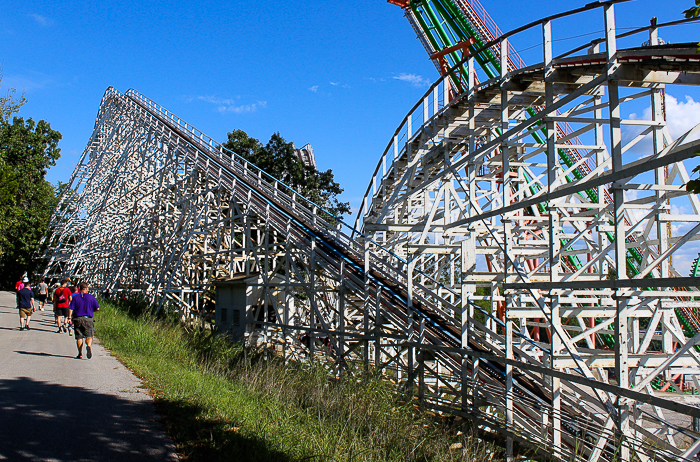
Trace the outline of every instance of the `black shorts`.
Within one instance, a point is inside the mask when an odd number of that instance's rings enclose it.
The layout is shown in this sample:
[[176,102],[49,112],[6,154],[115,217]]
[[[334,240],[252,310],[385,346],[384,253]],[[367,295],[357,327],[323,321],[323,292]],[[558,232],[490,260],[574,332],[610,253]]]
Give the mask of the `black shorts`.
[[75,338],[78,339],[90,338],[94,337],[94,323],[93,318],[87,317],[75,317],[72,319],[74,330]]
[[62,308],[54,307],[54,312],[56,316],[61,316],[68,317],[70,312],[68,307]]
[[39,294],[37,298],[40,302],[44,303],[46,301],[47,297],[47,295],[45,294]]

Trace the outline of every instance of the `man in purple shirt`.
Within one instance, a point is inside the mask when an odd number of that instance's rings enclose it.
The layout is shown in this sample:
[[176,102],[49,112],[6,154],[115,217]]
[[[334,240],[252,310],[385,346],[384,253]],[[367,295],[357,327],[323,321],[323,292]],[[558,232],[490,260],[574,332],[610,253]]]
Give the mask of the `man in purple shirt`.
[[94,321],[93,323],[94,312],[99,310],[99,305],[95,297],[88,293],[88,283],[82,282],[79,287],[79,292],[73,296],[70,304],[69,309],[72,314],[72,319],[78,351],[77,359],[82,359],[82,348],[84,339],[86,347],[87,358],[90,359],[92,356],[91,346],[94,335]]

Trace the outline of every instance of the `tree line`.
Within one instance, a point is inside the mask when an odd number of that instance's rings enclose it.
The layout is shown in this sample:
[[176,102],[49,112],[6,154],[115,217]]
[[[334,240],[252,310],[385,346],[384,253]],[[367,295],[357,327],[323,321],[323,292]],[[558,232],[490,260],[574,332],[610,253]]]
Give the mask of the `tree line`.
[[[54,186],[45,179],[48,169],[55,165],[60,155],[58,144],[62,137],[58,131],[52,129],[49,123],[43,120],[36,122],[31,118],[27,119],[15,116],[27,101],[24,94],[18,97],[15,89],[10,89],[0,100],[0,287],[7,289],[14,289],[14,283],[25,271],[30,275],[43,263],[36,258],[40,241],[46,231],[62,185]],[[0,84],[3,79],[0,72]]]

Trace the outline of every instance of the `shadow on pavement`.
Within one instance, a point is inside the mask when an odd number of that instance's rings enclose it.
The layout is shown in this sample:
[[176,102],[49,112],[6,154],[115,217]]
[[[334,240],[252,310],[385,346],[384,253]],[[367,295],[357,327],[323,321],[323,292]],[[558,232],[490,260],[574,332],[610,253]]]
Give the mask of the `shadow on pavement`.
[[16,350],[15,353],[16,353],[24,355],[41,356],[46,357],[54,357],[69,358],[74,358],[74,356],[63,355],[59,355],[41,352],[36,352],[22,351]]
[[198,461],[275,462],[289,462],[299,460],[291,458],[285,453],[269,448],[269,444],[261,438],[250,437],[241,435],[227,422],[205,418],[205,411],[200,407],[180,401],[172,401],[164,399],[155,400],[157,410],[161,414],[169,434],[178,442],[178,451],[185,460]]
[[0,380],[0,458],[12,461],[46,460],[59,461],[138,461],[175,460],[172,442],[163,433],[156,430],[156,425],[148,419],[153,416],[151,401],[131,401],[76,387],[70,387],[37,381],[25,377]]
[[[133,401],[77,387],[70,387],[21,377],[12,379],[0,379],[0,460],[21,461],[176,461],[174,443],[149,419],[155,418],[151,401]],[[169,433],[177,441],[184,442],[178,451],[189,461],[270,461],[289,462],[294,460],[285,453],[269,448],[263,439],[243,436],[225,422],[205,418],[206,413],[202,408],[183,402],[157,399],[154,404],[161,415]],[[21,354],[46,354],[16,351]]]
[[[31,321],[30,325],[31,327],[31,331],[44,332],[52,333],[56,333],[56,329],[49,326],[49,328],[40,328],[46,326],[40,323],[36,323],[35,321]],[[39,326],[41,327],[36,327]]]

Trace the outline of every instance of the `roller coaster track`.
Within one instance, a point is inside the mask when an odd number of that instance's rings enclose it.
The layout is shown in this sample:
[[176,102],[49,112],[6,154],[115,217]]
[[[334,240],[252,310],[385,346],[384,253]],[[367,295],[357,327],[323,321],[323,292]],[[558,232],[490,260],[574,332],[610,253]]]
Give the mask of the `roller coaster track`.
[[[517,324],[515,329],[536,339],[544,326],[560,351],[566,337],[588,350],[583,355],[569,344],[566,354],[584,358],[594,375],[605,374],[615,366],[615,376],[648,385],[649,368],[625,365],[630,353],[637,357],[636,365],[665,348],[662,340],[651,347],[653,336],[661,340],[667,327],[658,321],[660,306],[673,307],[676,327],[694,339],[697,305],[689,295],[697,289],[685,287],[668,258],[697,233],[697,228],[670,240],[661,232],[670,216],[659,212],[668,208],[663,199],[677,198],[687,175],[682,163],[670,163],[670,177],[644,178],[642,171],[628,172],[638,180],[602,182],[601,175],[622,167],[640,138],[653,138],[652,157],[673,144],[661,113],[663,86],[682,83],[697,84],[697,77],[683,80],[698,69],[694,49],[682,47],[656,47],[616,50],[612,4],[587,6],[571,14],[598,7],[605,9],[606,36],[553,59],[550,23],[569,14],[547,18],[481,45],[471,39],[462,47],[470,53],[448,69],[437,65],[444,77],[430,88],[399,126],[377,166],[356,223],[385,247],[415,263],[417,268],[451,282],[453,290],[462,289],[462,297],[473,296],[477,283],[490,290],[494,316],[497,304],[507,304],[499,314]],[[652,115],[640,136],[624,146],[616,127],[620,115],[609,111],[640,97],[651,97]],[[533,27],[542,27],[545,63],[518,70],[507,54],[514,34]],[[601,293],[609,268],[632,279],[661,278],[647,287],[636,282],[637,291],[615,291],[609,299]],[[621,320],[617,311],[624,296],[644,307],[656,305],[650,312],[635,312],[626,333],[607,334]],[[656,59],[663,61],[688,60],[688,67],[675,78],[665,79],[650,75],[665,66],[649,65]],[[502,62],[481,84],[475,76],[488,50]],[[551,326],[552,292],[567,300],[558,307],[563,326]],[[655,190],[667,192],[647,194],[626,206],[623,188],[629,191]],[[525,138],[543,130],[557,133],[545,142],[526,143]],[[623,34],[618,39],[648,31],[651,44],[657,44],[657,25]],[[696,197],[685,197],[695,214],[673,218],[694,224],[698,208]],[[437,39],[429,40],[425,25],[412,21],[424,44],[441,44]],[[662,300],[659,292],[641,295],[639,291],[654,287],[672,293],[675,287],[684,290]],[[617,150],[603,136],[603,128],[616,138]],[[629,219],[631,210],[646,210],[644,218]],[[620,97],[621,87],[646,89]],[[437,45],[427,49],[433,58],[444,56]],[[409,19],[417,17],[415,5],[426,2],[410,2]],[[549,200],[554,190],[560,189],[559,206]],[[588,146],[572,142],[577,136],[588,136]],[[576,125],[575,131],[558,129],[558,124]],[[615,354],[600,348],[602,342],[615,348]],[[556,327],[570,331],[557,340]],[[600,54],[594,47],[603,44],[610,50]],[[505,296],[493,297],[502,288],[511,289]],[[633,69],[637,77],[617,78]],[[582,85],[556,89],[557,85],[569,86],[578,79]],[[452,54],[460,46],[442,48]],[[664,372],[664,377],[678,377],[677,373]],[[620,76],[608,75],[614,67]],[[575,53],[591,48],[584,56]],[[625,246],[616,243],[621,235]],[[562,310],[563,306],[583,309]]]
[[[355,226],[348,226],[138,92],[107,89],[100,106],[93,133],[54,214],[46,239],[47,277],[72,275],[102,290],[141,292],[160,306],[178,307],[185,317],[201,313],[205,292],[214,285],[243,282],[246,288],[243,316],[246,342],[293,360],[319,359],[334,373],[353,369],[352,364],[376,368],[427,407],[441,413],[461,416],[505,437],[509,454],[515,440],[563,460],[694,460],[700,450],[699,409],[685,396],[661,395],[651,387],[654,379],[682,374],[698,383],[700,357],[694,348],[700,337],[687,338],[676,311],[697,308],[698,279],[679,277],[667,260],[696,237],[699,202],[679,185],[688,180],[684,163],[700,146],[691,133],[671,141],[657,105],[663,85],[700,84],[700,60],[692,45],[616,49],[613,2],[587,7],[604,13],[606,52],[554,58],[545,48],[546,62],[508,72],[478,84],[473,80],[474,58],[455,64],[467,70],[464,91],[457,93],[448,71],[407,115],[380,158]],[[619,105],[644,97],[652,100],[652,120],[642,122],[654,141],[641,156],[621,144]],[[572,134],[590,145],[574,166],[562,165],[557,149],[567,149]],[[217,306],[217,327],[236,328],[229,313],[236,306]],[[653,232],[668,221],[686,225],[681,234],[669,238]],[[627,248],[640,249],[637,275],[627,279]],[[528,27],[541,27],[547,45],[552,21],[571,19],[572,13],[544,19]],[[509,33],[495,39],[501,61],[507,63]],[[695,215],[672,214],[666,202],[694,207]],[[542,143],[527,140],[543,124],[549,134]],[[589,189],[601,199],[610,188],[611,202],[584,200]],[[643,218],[626,223],[623,215],[633,208]],[[614,338],[614,352],[602,344],[603,333]],[[553,128],[560,122],[574,127],[571,133]],[[589,166],[576,177],[571,172],[585,163]],[[635,190],[638,197],[627,199],[624,190]],[[680,300],[673,287],[686,288]],[[540,341],[538,332],[547,332],[549,341]],[[656,174],[668,165],[669,177]],[[575,256],[581,267],[567,264]],[[610,267],[620,276],[610,280]]]
[[[434,1],[418,0],[388,0],[406,10],[406,16],[441,74],[450,76],[452,80],[452,94],[458,94],[469,85],[466,78],[466,69],[458,63],[462,57],[471,53],[489,78],[494,78],[504,69],[511,71],[526,67],[525,63],[509,41],[506,46],[506,59],[501,61],[501,49],[497,46],[485,46],[486,42],[496,44],[502,32],[478,0],[438,0]],[[587,150],[580,151],[581,142],[567,122],[555,122],[556,136],[560,144],[557,151],[561,160],[570,173],[565,176],[566,180],[580,179],[591,173],[590,159]],[[700,320],[697,312],[690,307],[676,307],[676,313],[687,336],[692,337],[700,331]],[[632,277],[639,273],[639,266],[642,261],[642,249],[636,246],[627,248],[627,274]],[[582,264],[576,256],[568,256],[564,264],[575,272]],[[580,193],[585,201],[598,203],[597,191],[590,189]],[[541,130],[531,133],[537,143],[542,143],[547,132],[545,127],[540,126]],[[599,339],[608,347],[614,348],[614,338],[610,335],[598,335]],[[603,189],[604,204],[612,204],[613,200],[608,190]],[[648,44],[659,44],[658,34],[650,35]],[[540,107],[528,108],[528,115],[534,115],[544,109]],[[591,51],[601,44],[601,40],[595,40],[589,44]],[[626,210],[623,214],[626,226],[632,226]],[[636,236],[627,235],[626,243],[636,243]],[[654,385],[656,389],[669,386],[655,380]],[[609,232],[605,235],[610,242],[614,242],[614,236]],[[559,240],[562,247],[567,247],[567,239],[563,238]],[[449,71],[450,64],[459,69],[458,73]],[[547,204],[541,202],[538,207],[542,213]],[[665,93],[661,92],[661,106],[664,106]],[[688,297],[678,296],[677,301],[686,301]],[[500,316],[504,320],[504,314],[502,309]],[[476,84],[479,76],[474,76]],[[537,183],[530,188],[538,188]],[[675,290],[685,291],[684,287]]]
[[[501,63],[501,50],[495,46],[483,46],[487,43],[497,43],[496,38],[503,34],[478,0],[443,0],[430,2],[425,0],[388,0],[406,9],[406,16],[438,69],[443,75],[450,74],[454,87],[453,92],[458,93],[468,85],[465,69],[461,66],[458,74],[448,72],[449,64],[455,64],[462,57],[471,52],[488,78],[494,78],[500,73],[502,68],[511,71],[526,67],[525,63],[509,41],[507,42],[506,59]],[[576,146],[582,144],[578,137],[572,135],[571,127],[565,122],[554,124],[558,140],[567,145],[556,148],[562,161],[566,166],[572,169],[570,174],[579,179],[590,173],[591,169],[588,163],[584,161]],[[629,270],[635,275],[641,255],[639,248],[630,248],[629,253]],[[534,131],[532,135],[538,143],[543,143],[542,136],[546,137],[546,128],[542,127],[542,131]],[[588,190],[583,193],[590,202],[598,202],[596,191]],[[606,205],[613,202],[609,192],[605,189],[604,196]],[[528,114],[533,115],[542,110],[541,106],[528,109]],[[570,258],[569,265],[579,268],[581,264],[574,258]],[[629,236],[627,242],[634,242],[634,236]],[[688,322],[693,324],[697,323],[693,316]],[[630,226],[630,221],[625,214],[626,225]],[[594,40],[591,47],[598,45]],[[541,209],[547,204],[540,204]],[[562,244],[567,245],[564,238]],[[478,83],[477,75],[474,82]]]

